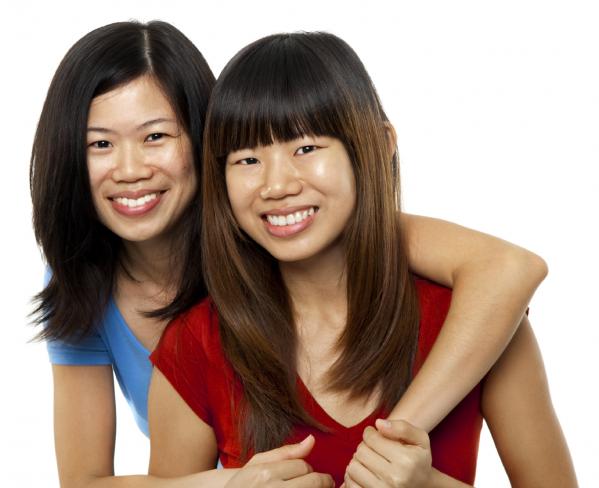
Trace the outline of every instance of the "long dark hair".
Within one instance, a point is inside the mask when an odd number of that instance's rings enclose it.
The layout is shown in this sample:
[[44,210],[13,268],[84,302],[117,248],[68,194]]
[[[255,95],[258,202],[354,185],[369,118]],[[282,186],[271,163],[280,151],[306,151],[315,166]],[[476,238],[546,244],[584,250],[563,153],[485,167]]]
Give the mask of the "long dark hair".
[[275,35],[261,39],[241,50],[227,65],[218,80],[209,106],[204,143],[203,194],[203,262],[208,288],[218,310],[223,348],[244,387],[246,415],[239,416],[246,423],[240,427],[245,452],[266,450],[280,444],[295,423],[314,423],[303,409],[296,392],[296,333],[290,300],[276,260],[238,227],[228,199],[224,172],[226,155],[238,149],[287,141],[306,135],[335,137],[343,143],[352,163],[356,185],[356,207],[345,233],[348,314],[346,327],[339,341],[340,356],[328,375],[328,387],[360,398],[380,391],[380,408],[392,408],[409,384],[418,331],[418,307],[399,225],[399,188],[396,152],[385,135],[388,121],[371,80],[356,53],[341,39],[326,33],[296,33]]
[[[195,170],[199,181],[201,174],[202,137],[208,100],[214,84],[214,76],[200,52],[181,32],[168,23],[156,21],[145,24],[133,21],[109,24],[92,31],[75,43],[62,60],[52,80],[42,111],[33,145],[30,172],[30,186],[33,204],[33,222],[36,239],[52,272],[49,283],[36,297],[35,322],[46,324],[39,338],[74,340],[88,333],[100,319],[114,285],[116,268],[121,250],[121,239],[99,222],[91,197],[86,160],[86,133],[89,108],[92,99],[144,75],[151,75],[167,96],[179,121],[191,140]],[[172,253],[180,260],[181,275],[176,297],[167,307],[150,312],[152,316],[167,318],[173,317],[206,294],[201,271],[201,256],[199,251],[201,203],[198,191],[181,218],[180,231]]]

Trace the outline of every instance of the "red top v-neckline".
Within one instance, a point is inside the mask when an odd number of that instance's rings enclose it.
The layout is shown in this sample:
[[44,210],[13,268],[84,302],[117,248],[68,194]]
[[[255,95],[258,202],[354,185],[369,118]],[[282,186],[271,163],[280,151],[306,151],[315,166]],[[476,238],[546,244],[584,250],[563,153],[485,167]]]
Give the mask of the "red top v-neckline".
[[[199,418],[212,427],[217,440],[220,460],[225,468],[241,466],[241,447],[239,433],[240,412],[235,408],[243,399],[243,388],[224,355],[220,341],[217,313],[211,301],[206,299],[175,320],[167,327],[159,345],[150,358]],[[346,427],[335,420],[321,407],[298,376],[298,392],[306,410],[324,429],[303,425],[295,425],[285,443],[298,442],[310,434],[314,435],[316,442],[306,460],[316,472],[331,473],[338,486],[342,483],[345,469],[362,438],[365,427],[374,424],[376,418],[387,416],[382,412],[376,410],[354,426]],[[433,467],[468,484],[474,484],[478,443],[482,422],[480,407],[481,387],[479,383],[464,399],[430,434]],[[430,351],[443,324],[451,299],[451,290],[423,280],[416,280],[420,309],[420,325],[418,345],[414,367],[414,375]]]
[[307,411],[320,423],[325,426],[333,429],[337,431],[345,431],[349,432],[358,430],[361,436],[364,429],[369,425],[373,425],[376,419],[385,417],[381,409],[377,408],[357,423],[351,426],[345,426],[332,417],[320,404],[314,397],[298,374],[296,383],[300,397]]

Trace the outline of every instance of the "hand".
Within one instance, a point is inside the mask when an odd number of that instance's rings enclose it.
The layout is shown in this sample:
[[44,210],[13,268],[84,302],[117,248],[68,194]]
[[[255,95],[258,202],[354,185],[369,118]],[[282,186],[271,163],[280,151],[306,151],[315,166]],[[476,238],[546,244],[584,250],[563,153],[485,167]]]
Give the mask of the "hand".
[[315,442],[314,437],[310,435],[300,443],[287,445],[268,451],[254,455],[246,465],[237,472],[225,486],[227,488],[287,487],[292,488],[334,488],[334,483],[331,475],[313,472],[311,466],[303,460],[311,451]]
[[392,421],[377,419],[376,428],[368,427],[364,431],[363,442],[359,445],[355,454],[346,471],[344,483],[345,488],[372,487],[388,487],[397,488],[409,487],[413,488],[429,486],[432,475],[432,459],[428,434],[405,421]]

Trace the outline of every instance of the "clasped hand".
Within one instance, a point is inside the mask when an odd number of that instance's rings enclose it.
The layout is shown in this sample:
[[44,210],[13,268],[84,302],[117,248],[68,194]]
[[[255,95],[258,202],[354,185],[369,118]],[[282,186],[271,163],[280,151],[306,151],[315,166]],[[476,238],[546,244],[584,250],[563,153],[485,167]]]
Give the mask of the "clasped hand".
[[424,431],[404,421],[392,421],[378,419],[376,423],[376,429],[372,427],[367,427],[364,432],[363,438],[346,470],[344,488],[392,488],[405,487],[416,488],[429,486],[432,475],[432,459],[428,434]]
[[[375,428],[367,427],[364,432],[363,439],[347,468],[343,487],[348,488],[416,488],[428,486],[432,477],[431,454],[428,433],[404,421],[391,421],[378,419]],[[276,449],[254,455],[250,461],[234,475],[225,488],[256,488],[260,487],[273,488],[277,487],[294,488],[334,488],[333,478],[328,474],[316,473],[304,459],[312,449],[315,441],[311,435],[300,443],[287,445]]]
[[278,487],[291,488],[334,488],[334,482],[331,476],[327,474],[313,472],[312,468],[304,459],[314,446],[315,438],[310,435],[300,443],[287,445],[265,452],[254,455],[247,464],[236,473],[226,485],[225,488],[257,488],[261,487],[272,488]]

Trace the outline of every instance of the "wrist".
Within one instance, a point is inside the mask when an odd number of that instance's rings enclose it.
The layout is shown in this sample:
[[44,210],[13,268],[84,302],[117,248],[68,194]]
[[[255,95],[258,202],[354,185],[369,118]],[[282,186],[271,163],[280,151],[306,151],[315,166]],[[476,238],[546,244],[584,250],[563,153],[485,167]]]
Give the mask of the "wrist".
[[472,486],[462,482],[445,474],[433,467],[432,472],[430,478],[429,488],[463,488],[470,487]]

